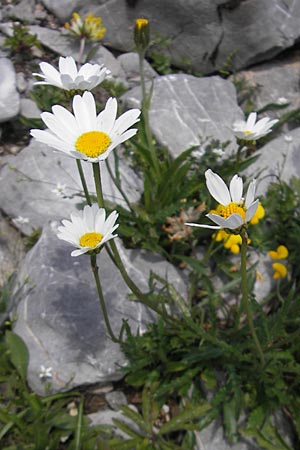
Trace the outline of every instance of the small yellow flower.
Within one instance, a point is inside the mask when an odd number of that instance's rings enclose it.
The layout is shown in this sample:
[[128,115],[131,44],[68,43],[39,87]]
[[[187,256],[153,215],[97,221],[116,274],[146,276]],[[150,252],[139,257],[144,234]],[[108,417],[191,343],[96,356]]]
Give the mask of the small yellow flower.
[[70,31],[70,33],[80,38],[84,38],[88,40],[98,40],[102,39],[107,29],[102,25],[102,21],[101,17],[95,17],[91,12],[83,21],[78,13],[74,12],[70,21],[65,24],[65,28]]
[[285,265],[281,263],[277,262],[276,262],[272,264],[272,266],[274,270],[273,278],[276,279],[284,278],[287,274],[287,269]]
[[[224,241],[224,248],[230,250],[230,252],[234,254],[238,254],[240,251],[240,246],[242,242],[242,239],[240,235],[236,235],[227,233],[225,230],[222,229],[212,235],[213,239],[218,242]],[[250,240],[248,240],[248,244],[250,244]]]
[[265,216],[265,212],[264,208],[260,202],[259,201],[257,209],[254,215],[250,221],[250,222],[252,225],[256,225],[259,221],[260,220]]
[[269,256],[273,259],[275,260],[284,259],[288,257],[288,249],[283,245],[281,245],[277,247],[276,251],[271,250],[270,252],[269,250]]

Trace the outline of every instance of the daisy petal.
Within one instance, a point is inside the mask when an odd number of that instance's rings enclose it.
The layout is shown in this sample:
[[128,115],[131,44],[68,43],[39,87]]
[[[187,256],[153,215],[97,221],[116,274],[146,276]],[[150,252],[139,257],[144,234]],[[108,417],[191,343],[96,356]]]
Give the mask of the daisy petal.
[[231,199],[229,191],[225,183],[221,177],[215,173],[210,169],[208,169],[205,173],[207,187],[210,193],[215,200],[219,203],[224,206],[228,205],[231,201]]

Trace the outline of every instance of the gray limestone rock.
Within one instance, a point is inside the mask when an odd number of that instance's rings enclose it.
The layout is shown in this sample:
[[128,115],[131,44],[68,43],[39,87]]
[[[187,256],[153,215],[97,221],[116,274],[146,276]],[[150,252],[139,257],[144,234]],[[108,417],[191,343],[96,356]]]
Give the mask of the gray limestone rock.
[[109,392],[105,394],[105,398],[110,407],[114,410],[118,411],[121,404],[122,405],[127,405],[127,399],[125,395],[122,391],[118,390],[110,392]]
[[111,48],[115,48],[122,51],[131,51],[133,47],[133,29],[135,20],[140,17],[146,17],[150,22],[152,36],[157,35],[164,37],[171,38],[171,43],[161,51],[171,58],[173,64],[179,67],[192,69],[201,73],[211,73],[224,67],[237,70],[262,61],[268,60],[294,44],[299,39],[300,33],[299,25],[300,9],[300,3],[296,1],[287,2],[283,0],[254,0],[250,1],[238,0],[192,0],[188,2],[184,0],[154,0],[150,2],[146,0],[131,1],[107,0],[100,3],[96,0],[92,0],[87,4],[80,5],[78,12],[83,15],[92,12],[97,16],[101,16],[104,24],[107,29],[105,40]]
[[[11,218],[22,216],[29,219],[28,223],[17,224],[24,233],[31,234],[33,229],[40,228],[50,220],[59,220],[68,216],[76,207],[84,201],[81,184],[75,159],[54,151],[50,148],[42,144],[32,140],[29,146],[25,148],[16,156],[3,157],[3,166],[0,171],[0,202],[2,210]],[[121,156],[120,171],[123,187],[131,201],[137,201],[141,191],[141,182],[133,171],[123,161]],[[116,201],[122,204],[122,197],[114,185],[106,169],[105,163],[102,163],[101,168],[104,197],[110,201]],[[91,164],[82,161],[83,168],[90,191],[95,194],[95,190]],[[113,155],[109,159],[109,163],[113,168]]]
[[[129,86],[132,87],[140,85],[139,59],[138,53],[133,52],[130,52],[119,55],[117,59],[120,63],[122,68],[125,72],[127,81]],[[144,59],[144,72],[145,80],[151,80],[159,76],[149,63]]]
[[20,97],[17,91],[16,86],[16,75],[14,67],[11,61],[5,57],[1,57],[0,60],[0,123],[7,121],[17,116],[19,112],[20,104]]
[[270,115],[279,117],[286,112],[300,107],[300,88],[299,84],[300,76],[300,51],[296,50],[283,57],[272,60],[272,62],[261,64],[250,69],[240,72],[236,75],[229,78],[242,85],[240,95],[245,96],[247,91],[251,93],[251,99],[254,103],[257,110],[261,109],[270,103],[284,104],[284,101],[289,104],[286,108],[279,110],[274,110],[270,111]]
[[[172,156],[176,157],[182,152],[193,146],[199,146],[207,143],[212,139],[222,142],[230,140],[232,144],[228,147],[229,151],[236,147],[235,138],[230,128],[235,120],[244,118],[243,114],[236,101],[236,92],[232,83],[217,76],[204,78],[199,78],[184,74],[174,74],[154,78],[154,87],[149,114],[150,126],[155,137],[159,144],[168,148]],[[141,97],[141,87],[136,87],[125,93],[122,97],[128,107],[140,107]]]
[[41,110],[38,107],[36,103],[32,100],[28,98],[21,98],[20,103],[20,115],[26,118],[33,119],[40,119]]
[[[71,257],[72,246],[56,238],[57,224],[53,222],[45,228],[39,241],[27,254],[18,276],[18,280],[16,284],[17,298],[12,297],[18,306],[14,314],[16,318],[14,331],[24,340],[29,350],[30,357],[28,371],[28,382],[32,389],[41,394],[45,393],[43,383],[39,376],[41,365],[52,368],[51,391],[54,392],[80,386],[117,380],[123,377],[120,369],[126,362],[120,348],[108,338],[90,265],[90,258],[86,255],[76,258]],[[128,301],[129,290],[104,249],[98,256],[99,271],[104,296],[112,328],[117,336],[122,325],[122,319],[127,319],[134,333],[139,327],[143,331],[146,323],[155,319],[154,314],[138,302]],[[118,238],[116,242],[126,270],[142,290],[146,291],[150,271],[156,272],[170,281],[181,292],[185,292],[185,283],[180,272],[164,261],[161,257],[137,250],[125,250]]]
[[[79,52],[79,41],[70,37],[62,32],[35,25],[29,27],[32,34],[35,34],[42,44],[56,53],[63,56],[73,56],[75,60],[78,58]],[[121,80],[125,79],[125,74],[120,64],[110,51],[106,49],[103,45],[97,43],[97,49],[90,60],[91,63],[104,64],[111,72],[112,77]],[[91,45],[86,44],[83,60],[84,61],[91,49]]]
[[257,178],[257,195],[263,196],[266,192],[270,183],[278,178],[279,173],[282,180],[289,181],[294,176],[299,177],[300,169],[300,160],[299,156],[300,152],[300,128],[296,128],[288,133],[287,135],[282,135],[274,139],[259,150],[259,159],[245,171],[245,175],[249,178]]
[[50,11],[62,22],[69,20],[72,14],[79,6],[79,5],[83,3],[83,1],[77,0],[42,0],[42,4]]
[[35,1],[33,0],[22,0],[18,3],[13,5],[10,5],[10,7],[6,12],[6,17],[7,17],[11,19],[17,19],[26,24],[29,23],[34,23],[35,19],[34,11],[35,9]]

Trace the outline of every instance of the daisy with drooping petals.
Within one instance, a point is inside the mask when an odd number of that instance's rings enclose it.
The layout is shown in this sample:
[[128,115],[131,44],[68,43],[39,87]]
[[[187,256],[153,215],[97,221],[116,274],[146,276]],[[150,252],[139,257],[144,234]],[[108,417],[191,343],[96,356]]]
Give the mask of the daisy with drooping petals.
[[242,178],[237,175],[234,175],[230,183],[229,190],[222,178],[210,169],[208,169],[205,173],[207,188],[214,199],[219,203],[215,210],[210,211],[206,216],[218,225],[217,226],[191,223],[187,223],[187,225],[214,229],[223,229],[236,230],[240,228],[252,219],[258,207],[258,200],[254,200],[255,192],[255,179],[250,183],[247,191],[246,198],[243,197],[243,183]]
[[111,73],[104,65],[93,64],[87,63],[81,66],[79,71],[73,56],[59,57],[59,70],[58,70],[50,64],[46,62],[41,62],[39,65],[42,73],[33,73],[33,75],[42,78],[42,81],[37,81],[33,84],[40,85],[52,85],[65,90],[91,90],[101,83]]
[[232,130],[236,137],[240,139],[249,141],[253,141],[257,140],[272,131],[271,128],[274,124],[278,122],[278,119],[271,120],[267,117],[264,118],[256,122],[257,118],[257,112],[252,112],[248,117],[247,121],[239,120],[234,122]]
[[106,212],[104,208],[99,208],[96,203],[91,206],[86,205],[82,211],[71,214],[71,221],[67,220],[62,221],[63,226],[59,226],[57,237],[68,242],[79,249],[72,251],[71,256],[77,256],[100,248],[107,241],[116,237],[113,233],[119,225],[115,223],[119,214],[114,210],[106,219]]
[[52,106],[52,113],[44,112],[40,116],[49,129],[43,130],[35,129],[31,130],[31,135],[39,141],[76,159],[82,159],[93,163],[106,159],[113,149],[136,134],[137,129],[128,129],[134,124],[139,121],[140,109],[132,109],[125,112],[117,120],[117,100],[109,97],[104,110],[97,115],[95,100],[92,93],[86,91],[82,96],[75,95],[73,101],[73,107],[74,115],[65,108],[59,105]]

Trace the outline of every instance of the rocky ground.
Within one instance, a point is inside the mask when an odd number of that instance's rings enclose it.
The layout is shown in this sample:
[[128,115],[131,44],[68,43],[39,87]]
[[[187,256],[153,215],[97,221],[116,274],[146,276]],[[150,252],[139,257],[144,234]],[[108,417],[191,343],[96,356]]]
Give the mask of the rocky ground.
[[[39,376],[40,364],[53,369],[52,389],[55,393],[63,388],[87,386],[92,420],[104,423],[120,415],[115,405],[138,401],[133,394],[125,396],[119,381],[122,377],[117,366],[126,364],[119,348],[106,338],[98,306],[89,267],[85,267],[83,260],[72,260],[68,247],[62,246],[54,234],[59,220],[68,216],[80,198],[80,186],[73,161],[64,158],[30,139],[25,125],[28,120],[38,119],[40,111],[31,97],[34,79],[32,75],[41,60],[56,63],[58,55],[77,55],[78,47],[63,34],[63,21],[69,19],[71,12],[71,2],[37,2],[33,0],[16,2],[5,0],[0,11],[0,131],[1,135],[0,152],[0,285],[4,286],[10,276],[15,277],[12,301],[9,305],[9,312],[16,316],[15,331],[25,340],[30,352],[28,383],[37,393],[44,394],[44,386]],[[262,50],[260,57],[248,54],[239,63],[238,72],[225,80],[209,62],[206,76],[199,77],[189,74],[187,68],[176,69],[171,75],[159,75],[148,63],[145,75],[155,83],[150,113],[150,124],[156,140],[168,148],[174,157],[193,145],[202,146],[203,140],[210,138],[233,142],[226,150],[231,151],[235,146],[231,128],[233,121],[244,117],[240,104],[242,96],[255,92],[250,98],[256,110],[263,108],[267,103],[286,104],[285,113],[299,107],[300,51],[293,41],[294,28],[291,27],[289,36],[281,53],[272,59],[272,45]],[[115,83],[121,83],[126,90],[121,98],[126,108],[139,106],[141,98],[137,55],[129,51],[132,47],[126,33],[127,47],[113,41],[113,33],[109,31],[106,44],[99,46],[93,57],[94,62],[105,64],[110,70]],[[261,150],[262,156],[257,164],[251,167],[251,174],[264,167],[265,171],[259,183],[259,195],[263,193],[285,154],[284,180],[299,174],[300,164],[299,154],[300,128],[296,125],[285,129]],[[153,318],[145,309],[124,301],[125,285],[115,276],[108,260],[103,262],[106,284],[104,294],[110,307],[109,311],[114,329],[118,331],[122,317],[128,317],[133,328],[142,327]],[[185,275],[159,257],[143,251],[125,249],[117,243],[131,275],[141,287],[146,285],[150,269],[167,276],[181,293],[185,292]],[[3,44],[12,31],[12,22],[23,21],[42,44],[41,48],[35,47],[30,55],[13,54]],[[200,434],[204,450],[249,449],[255,448],[245,444],[229,447],[223,439],[221,428],[216,424]],[[131,200],[137,200],[142,184],[125,159],[121,159],[121,170],[125,188]],[[117,199],[119,194],[104,171],[104,197]],[[90,9],[106,17],[108,9],[104,1],[99,7],[91,2]],[[116,13],[117,1],[110,1],[109,5],[120,21],[121,7]],[[35,233],[41,236],[37,243],[27,252]],[[79,10],[86,11],[88,5],[77,2]],[[228,20],[229,9],[223,9],[223,21]],[[57,189],[57,185],[65,185],[63,196]],[[274,116],[282,114],[282,109],[271,112]],[[224,52],[230,46],[224,40]],[[220,67],[222,60],[219,52],[218,57]],[[174,55],[174,63],[178,62],[178,56]],[[202,63],[199,71],[206,70]],[[237,89],[239,81],[243,88]],[[196,56],[193,64],[198,65]]]

